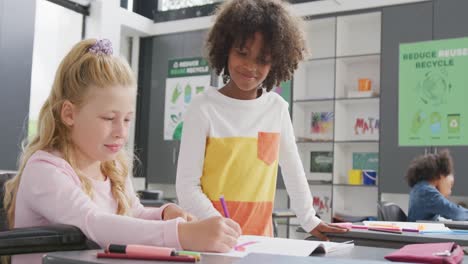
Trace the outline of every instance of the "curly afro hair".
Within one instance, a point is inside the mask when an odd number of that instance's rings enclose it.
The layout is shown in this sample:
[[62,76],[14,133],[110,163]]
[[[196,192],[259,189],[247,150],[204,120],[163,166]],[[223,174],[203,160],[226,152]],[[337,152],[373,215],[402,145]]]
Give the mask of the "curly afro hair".
[[406,179],[410,187],[412,187],[416,184],[421,181],[429,181],[436,180],[443,176],[445,177],[453,173],[453,163],[452,158],[448,150],[444,150],[437,154],[429,154],[416,157],[411,163],[407,172]]
[[276,85],[283,81],[291,79],[294,72],[297,68],[299,62],[305,57],[305,43],[302,30],[300,26],[301,19],[292,15],[288,10],[286,5],[283,1],[277,0],[232,0],[227,1],[220,5],[215,14],[216,18],[215,22],[208,34],[206,42],[207,55],[209,63],[218,76],[222,73],[229,76],[227,66],[228,54],[234,44],[240,44],[240,48],[244,46],[246,40],[252,38],[256,32],[262,33],[264,40],[265,46],[262,52],[263,56],[269,53],[272,59],[271,70],[262,85],[269,91]]

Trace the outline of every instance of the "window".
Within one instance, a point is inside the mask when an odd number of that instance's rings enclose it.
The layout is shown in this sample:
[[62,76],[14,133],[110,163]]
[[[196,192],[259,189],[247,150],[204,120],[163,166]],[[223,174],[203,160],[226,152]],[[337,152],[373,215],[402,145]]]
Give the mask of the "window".
[[120,0],[120,7],[125,8],[123,9],[127,9],[131,11],[133,10],[133,0]]
[[158,3],[158,10],[161,11],[173,10],[195,6],[199,6],[208,4],[212,4],[214,3],[224,1],[222,0],[159,0]]
[[83,19],[83,15],[48,1],[44,0],[38,0],[36,4],[35,30],[32,69],[30,102],[28,136],[30,137],[36,134],[37,124],[40,109],[47,98],[50,92],[57,68],[62,59],[72,47],[76,43],[81,40]]

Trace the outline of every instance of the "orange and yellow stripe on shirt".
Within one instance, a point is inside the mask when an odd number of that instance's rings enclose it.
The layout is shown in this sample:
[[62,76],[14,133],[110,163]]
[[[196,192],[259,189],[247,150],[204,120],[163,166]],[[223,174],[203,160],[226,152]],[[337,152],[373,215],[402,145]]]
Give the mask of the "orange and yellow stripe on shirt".
[[208,138],[206,146],[205,159],[201,183],[203,191],[212,202],[215,208],[223,215],[223,211],[219,199],[220,195],[224,195],[231,218],[240,224],[244,235],[257,235],[272,236],[272,218],[273,203],[275,194],[278,163],[279,133],[268,133],[258,132],[258,138],[248,137]]

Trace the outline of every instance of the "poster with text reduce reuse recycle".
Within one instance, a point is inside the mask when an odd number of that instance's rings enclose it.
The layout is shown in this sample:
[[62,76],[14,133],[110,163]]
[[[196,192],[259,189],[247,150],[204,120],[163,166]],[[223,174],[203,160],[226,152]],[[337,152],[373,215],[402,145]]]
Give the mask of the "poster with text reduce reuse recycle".
[[398,98],[399,124],[398,138],[399,146],[445,146],[468,145],[468,117],[468,70],[468,38],[458,38],[405,44],[400,44],[399,61],[399,93]]
[[210,70],[207,61],[202,58],[181,58],[169,60],[168,77],[166,80],[166,84],[164,130],[164,140],[180,140],[182,134],[184,115],[187,107],[195,95],[204,92],[210,85]]

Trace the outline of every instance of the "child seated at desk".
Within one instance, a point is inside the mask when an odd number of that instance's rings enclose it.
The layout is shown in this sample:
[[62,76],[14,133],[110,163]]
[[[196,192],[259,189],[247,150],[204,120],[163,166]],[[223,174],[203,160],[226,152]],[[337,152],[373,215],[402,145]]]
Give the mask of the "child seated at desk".
[[447,199],[451,192],[454,183],[453,166],[452,158],[448,150],[444,150],[437,154],[429,154],[417,157],[412,162],[407,172],[406,178],[409,185],[412,189],[410,193],[409,206],[408,221],[427,220],[437,220],[441,218],[456,220],[468,220],[468,209],[460,206]]
[[[76,226],[89,238],[104,248],[110,244],[138,244],[201,251],[228,252],[234,247],[241,232],[239,225],[230,219],[218,216],[197,221],[175,204],[164,205],[160,208],[144,208],[135,193],[129,175],[130,158],[125,148],[128,137],[128,132],[135,108],[136,82],[131,69],[126,61],[114,55],[110,41],[105,39],[89,39],[77,43],[61,62],[49,96],[41,109],[38,121],[38,133],[29,142],[21,156],[18,174],[6,184],[4,203],[10,227],[20,228],[53,224],[64,224]],[[13,256],[13,263],[40,263],[40,254]]]

